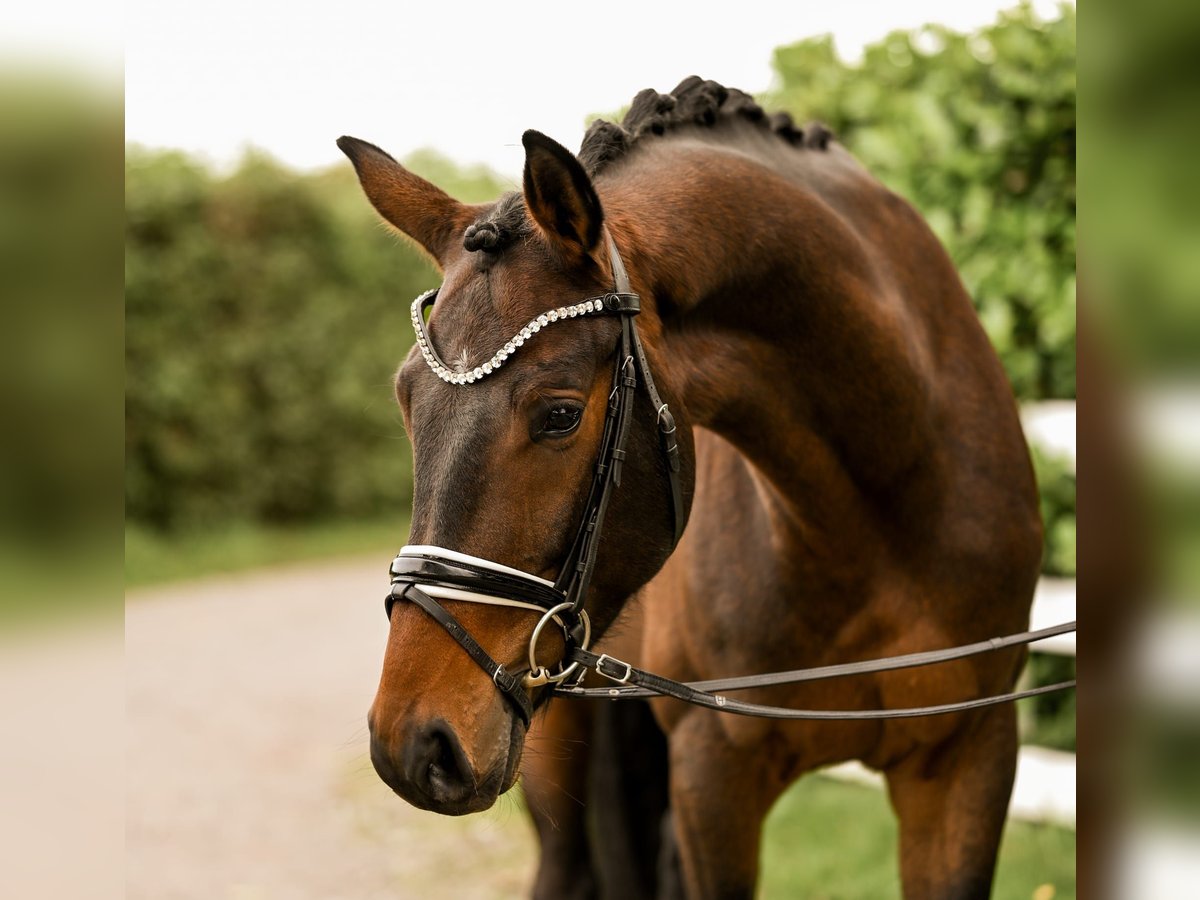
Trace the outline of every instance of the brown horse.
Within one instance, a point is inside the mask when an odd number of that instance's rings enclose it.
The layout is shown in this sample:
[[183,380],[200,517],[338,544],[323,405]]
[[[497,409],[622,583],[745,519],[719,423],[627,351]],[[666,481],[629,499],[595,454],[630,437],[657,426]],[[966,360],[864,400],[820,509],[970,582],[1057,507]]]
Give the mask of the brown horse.
[[[445,275],[427,327],[443,358],[463,372],[541,311],[611,290],[614,278],[603,235],[612,235],[643,305],[638,321],[654,377],[679,426],[683,486],[691,508],[686,532],[673,553],[671,511],[650,405],[639,395],[621,488],[614,494],[586,607],[602,635],[634,596],[644,616],[638,662],[674,679],[695,680],[849,661],[946,647],[1025,629],[1042,547],[1035,485],[1012,394],[949,258],[917,213],[870,176],[820,125],[797,129],[786,115],[768,116],[744,93],[689,77],[670,94],[640,93],[622,124],[593,124],[578,158],[541,134],[527,132],[523,191],[488,205],[464,206],[363,141],[341,139],[369,199],[387,221],[426,248]],[[884,773],[899,824],[901,881],[906,898],[987,897],[1013,778],[1017,745],[1012,705],[935,717],[863,722],[786,722],[730,716],[656,700],[653,713],[666,736],[672,845],[688,898],[751,897],[756,883],[761,823],[775,799],[799,775],[820,766],[855,758]],[[396,392],[416,455],[412,543],[441,545],[552,579],[568,550],[591,478],[612,379],[617,322],[597,317],[555,326],[521,349],[501,371],[468,387],[442,384],[415,349],[398,371]],[[394,606],[379,692],[369,714],[372,757],[382,779],[413,804],[454,815],[484,809],[516,781],[526,729],[513,707],[438,623],[409,603]],[[939,704],[1010,690],[1024,660],[1012,649],[928,667],[750,691],[747,700],[795,707],[866,708]],[[521,672],[534,617],[521,610],[447,601],[466,629],[506,668]],[[576,713],[560,699],[549,713],[585,741],[597,710]],[[570,871],[543,862],[541,890],[567,890]],[[612,891],[603,874],[576,869],[578,892]],[[538,659],[562,652],[561,638],[545,637]],[[559,772],[585,790],[585,780],[568,766]]]

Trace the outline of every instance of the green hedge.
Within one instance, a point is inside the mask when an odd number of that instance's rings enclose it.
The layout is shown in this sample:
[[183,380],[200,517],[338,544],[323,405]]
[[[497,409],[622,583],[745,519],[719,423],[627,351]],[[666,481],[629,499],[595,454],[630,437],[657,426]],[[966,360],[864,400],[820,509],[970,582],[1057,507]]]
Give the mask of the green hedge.
[[[128,518],[147,529],[169,531],[244,522],[285,523],[368,516],[409,507],[412,466],[391,389],[392,372],[412,342],[405,309],[410,298],[436,282],[435,272],[416,251],[381,227],[363,197],[347,164],[325,173],[295,174],[262,157],[249,157],[233,175],[219,176],[184,155],[130,149],[126,165],[126,501]],[[810,40],[776,52],[781,87],[763,103],[829,122],[866,165],[923,211],[952,252],[1020,397],[1074,396],[1074,12],[1044,27],[1022,10],[969,38],[937,29],[888,36],[853,67],[838,61],[828,40]],[[492,199],[510,185],[480,167],[464,171],[429,152],[411,158],[413,167],[466,201]],[[1065,569],[1066,551],[1056,551],[1054,566]]]
[[966,36],[935,25],[912,32],[896,32],[866,50],[860,64],[840,62],[828,37],[808,40],[776,50],[774,63],[780,86],[761,99],[767,108],[785,107],[800,121],[822,119],[876,176],[916,205],[950,251],[1019,397],[1024,399],[1075,396],[1075,185],[1076,65],[1074,7],[1064,7],[1055,21],[1040,23],[1026,5],[1002,15],[995,25]]
[[413,340],[406,316],[408,300],[437,281],[433,269],[410,247],[380,226],[348,169],[301,177],[261,157],[251,157],[230,177],[217,177],[182,155],[133,151],[128,154],[126,169],[126,501],[128,518],[158,530],[216,526],[233,521],[288,522],[406,510],[411,498],[411,464],[391,386],[393,371]]

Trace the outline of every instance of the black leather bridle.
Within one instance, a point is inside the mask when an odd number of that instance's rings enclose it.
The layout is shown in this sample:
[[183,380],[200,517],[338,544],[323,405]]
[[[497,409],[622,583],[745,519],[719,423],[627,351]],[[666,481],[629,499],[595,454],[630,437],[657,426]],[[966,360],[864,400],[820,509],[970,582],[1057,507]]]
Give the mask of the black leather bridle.
[[[413,322],[420,350],[436,375],[451,384],[469,384],[495,371],[522,342],[562,317],[595,316],[617,317],[620,324],[612,382],[601,440],[587,501],[571,547],[554,584],[493,562],[430,546],[404,548],[391,564],[392,588],[385,603],[388,616],[396,599],[414,602],[446,629],[476,663],[481,666],[528,724],[533,706],[527,689],[583,677],[584,669],[576,660],[565,660],[555,672],[537,664],[535,647],[543,628],[549,620],[561,627],[569,652],[588,649],[591,627],[584,606],[596,564],[599,542],[613,491],[620,485],[637,388],[643,385],[655,414],[669,490],[673,549],[685,526],[685,510],[680,477],[680,463],[674,417],[657,390],[634,319],[640,311],[640,297],[633,292],[621,256],[606,231],[614,290],[533,319],[522,332],[488,363],[467,373],[455,372],[436,353],[425,327],[424,313],[436,300],[436,290],[421,296],[413,303]],[[530,608],[543,614],[530,639],[530,673],[518,678],[490,657],[434,595],[440,593],[442,598]]]
[[[584,605],[595,567],[600,538],[613,491],[620,484],[637,387],[644,386],[655,414],[670,493],[673,549],[683,533],[685,518],[675,420],[657,390],[635,321],[641,307],[616,246],[605,231],[615,286],[611,292],[547,312],[533,320],[488,361],[471,370],[457,371],[443,361],[434,348],[425,326],[425,313],[436,301],[437,290],[424,293],[412,303],[412,319],[419,349],[430,368],[445,383],[456,386],[471,384],[493,373],[531,336],[562,319],[590,316],[618,317],[620,325],[612,382],[597,460],[584,512],[566,558],[554,582],[487,560],[437,546],[404,546],[391,565],[392,587],[384,603],[388,617],[398,599],[414,603],[441,625],[492,680],[528,727],[534,709],[530,690],[550,685],[555,695],[586,698],[627,699],[666,696],[721,712],[782,719],[882,719],[959,712],[1075,687],[1075,680],[1041,687],[934,706],[876,710],[802,710],[747,703],[715,693],[922,666],[1025,644],[1077,630],[1075,622],[947,649],[831,666],[692,683],[677,682],[589,649],[592,628]],[[474,602],[540,613],[529,643],[529,671],[523,675],[511,673],[492,658],[440,601]],[[536,660],[536,645],[547,623],[560,627],[566,646],[563,659],[553,673]],[[579,681],[591,669],[618,685],[606,688],[583,688]]]

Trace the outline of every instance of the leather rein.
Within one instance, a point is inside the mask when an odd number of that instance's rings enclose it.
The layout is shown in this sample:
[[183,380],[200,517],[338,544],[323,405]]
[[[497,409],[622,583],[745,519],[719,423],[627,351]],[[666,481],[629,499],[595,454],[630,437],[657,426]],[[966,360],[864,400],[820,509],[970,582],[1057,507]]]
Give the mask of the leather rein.
[[[388,618],[396,601],[413,602],[438,623],[489,677],[528,727],[533,713],[532,689],[550,687],[554,695],[581,698],[628,699],[664,696],[722,712],[780,719],[881,719],[949,713],[1008,702],[1074,687],[1075,680],[1025,690],[935,706],[876,710],[800,710],[743,702],[718,693],[926,665],[1028,643],[1077,630],[1075,622],[948,649],[861,662],[686,684],[643,670],[615,658],[590,652],[591,624],[584,606],[596,564],[600,536],[614,489],[620,484],[635,396],[639,385],[644,386],[655,414],[670,496],[674,548],[682,535],[685,519],[675,421],[658,391],[634,320],[641,308],[617,248],[605,230],[614,280],[613,292],[548,311],[534,319],[484,363],[469,371],[454,371],[435,351],[425,324],[425,312],[436,302],[437,289],[421,295],[412,304],[412,320],[420,351],[434,374],[451,387],[467,385],[492,374],[541,329],[581,316],[616,316],[620,323],[612,383],[598,455],[585,508],[570,549],[555,582],[482,558],[431,545],[405,546],[390,565],[392,587],[384,602]],[[441,602],[447,600],[501,606],[541,614],[530,637],[527,673],[511,673],[492,658]],[[536,660],[536,644],[550,622],[561,630],[567,648],[554,672]],[[618,685],[606,688],[583,688],[579,683],[590,669]]]

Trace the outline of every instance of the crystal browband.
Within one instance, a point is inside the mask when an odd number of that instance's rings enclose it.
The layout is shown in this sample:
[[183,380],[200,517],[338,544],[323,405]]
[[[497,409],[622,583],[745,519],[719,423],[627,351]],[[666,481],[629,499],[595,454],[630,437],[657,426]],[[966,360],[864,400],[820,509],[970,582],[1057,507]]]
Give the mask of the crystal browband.
[[419,349],[430,368],[443,382],[453,385],[471,384],[493,373],[527,340],[543,328],[561,320],[597,314],[612,314],[637,310],[638,298],[635,294],[613,292],[578,303],[552,309],[532,319],[511,339],[498,349],[488,361],[464,372],[455,372],[442,360],[433,347],[425,325],[424,310],[433,304],[438,292],[434,289],[419,296],[412,302],[411,315]]

